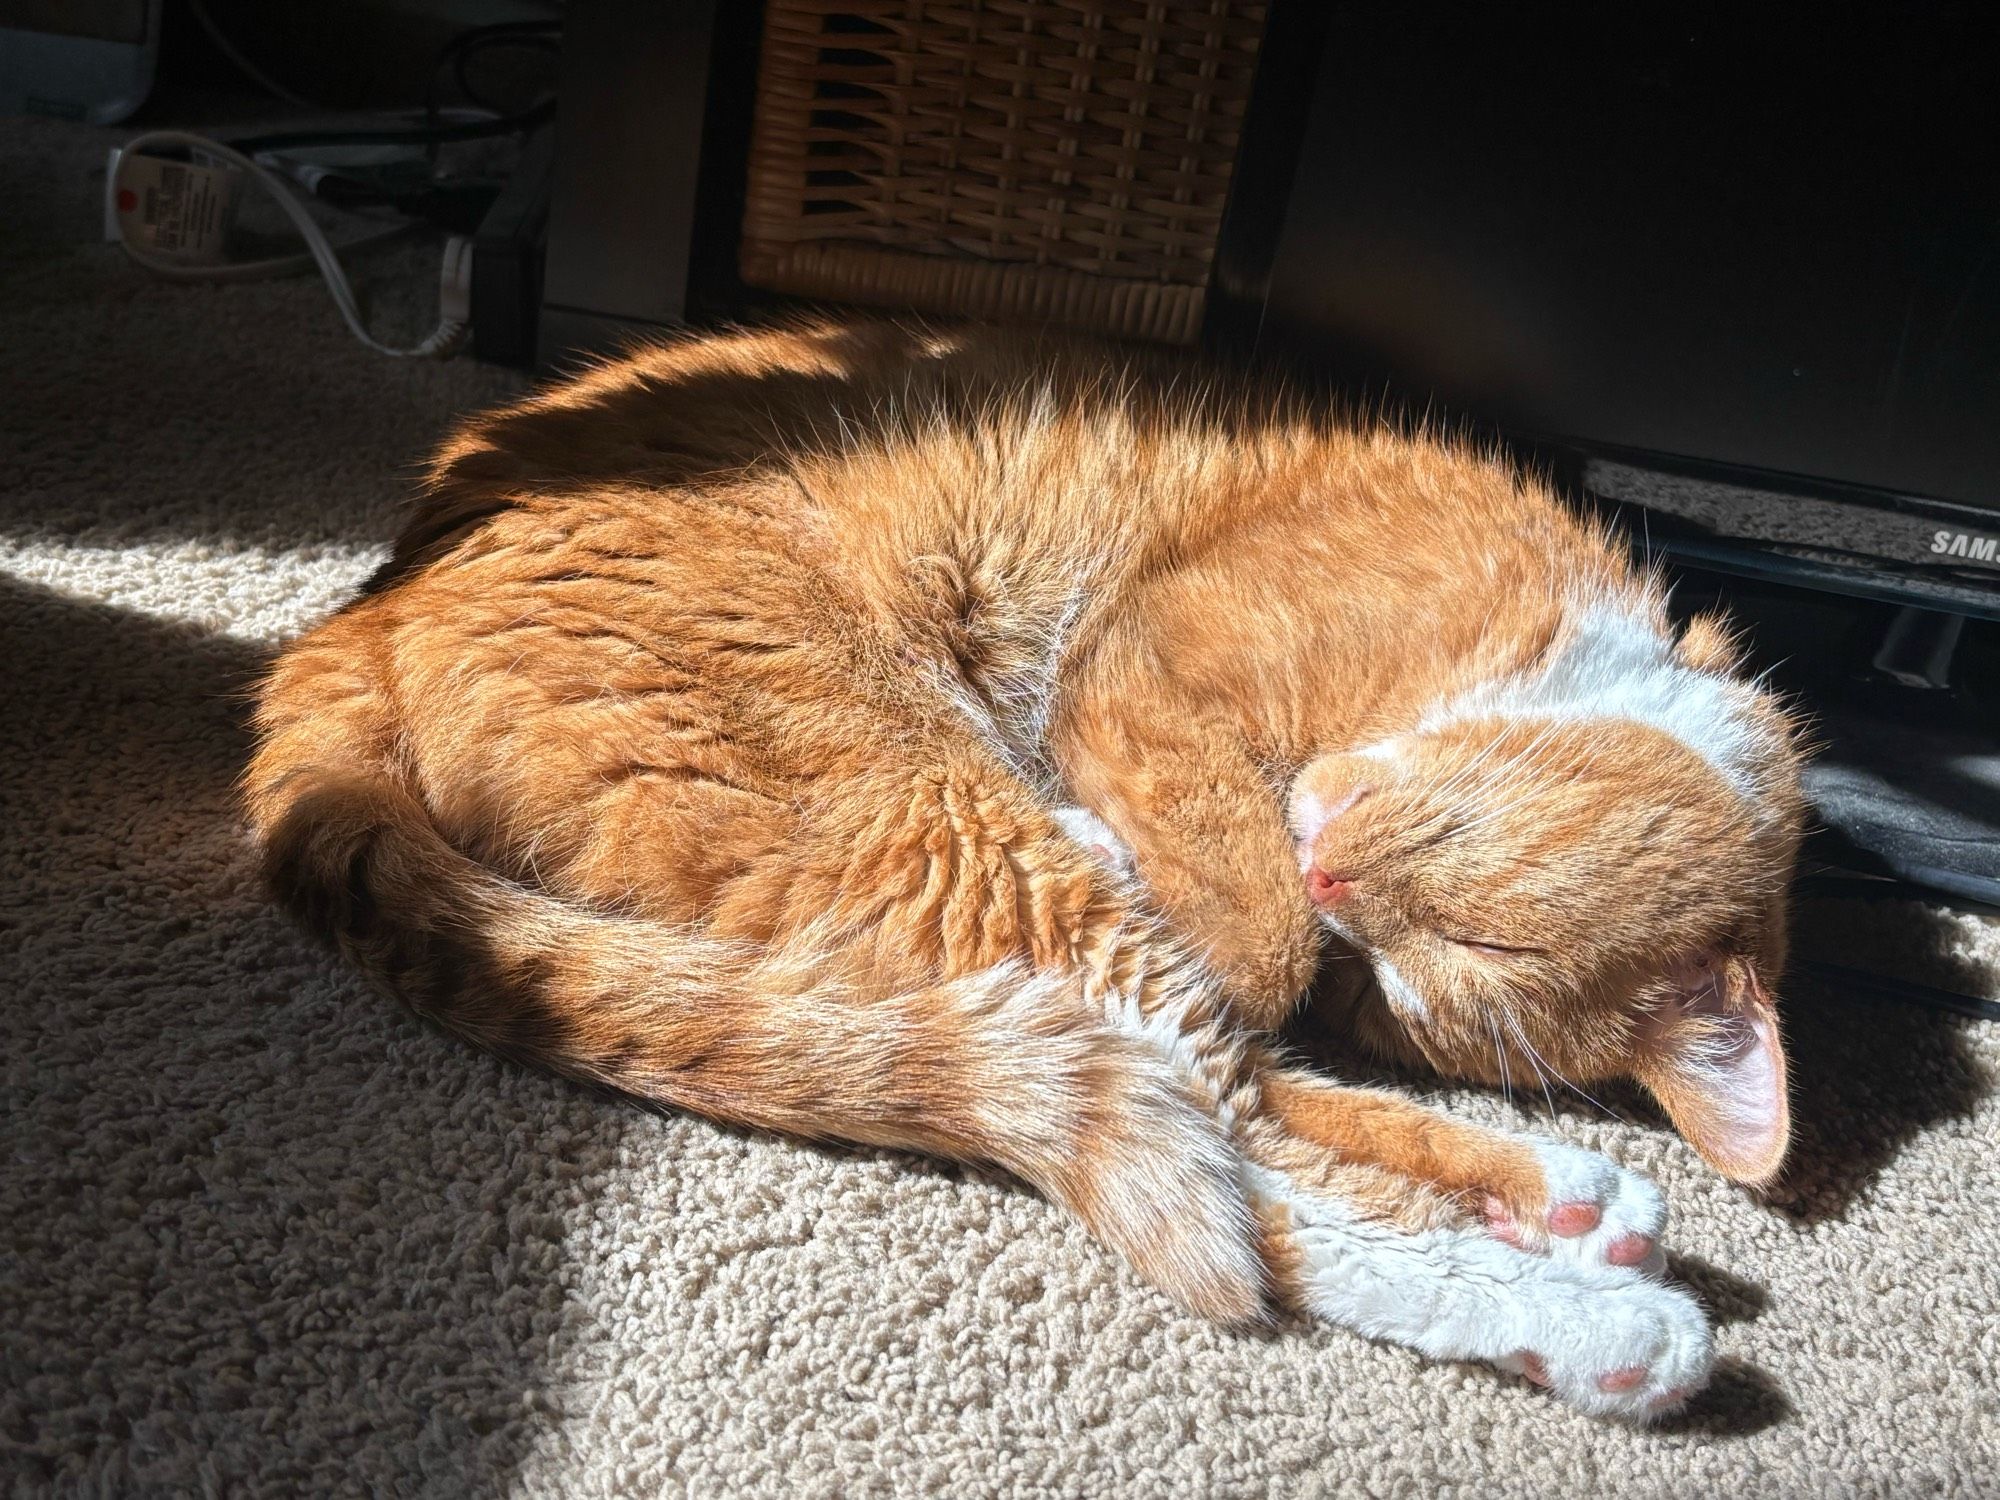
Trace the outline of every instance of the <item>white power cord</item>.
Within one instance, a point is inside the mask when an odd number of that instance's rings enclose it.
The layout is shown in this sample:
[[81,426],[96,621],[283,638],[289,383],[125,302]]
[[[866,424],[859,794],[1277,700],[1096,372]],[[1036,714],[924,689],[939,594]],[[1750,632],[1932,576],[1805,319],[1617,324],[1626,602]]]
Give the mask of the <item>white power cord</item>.
[[446,312],[435,331],[412,348],[400,348],[380,343],[365,328],[356,294],[338,254],[377,243],[406,231],[402,224],[336,247],[280,177],[227,145],[193,133],[159,129],[142,134],[125,144],[110,175],[106,193],[113,204],[119,200],[122,178],[136,158],[147,149],[184,148],[231,165],[264,188],[305,241],[304,253],[258,261],[205,265],[143,249],[134,243],[121,216],[116,219],[119,245],[132,260],[161,275],[178,280],[241,280],[288,274],[316,265],[349,329],[366,346],[389,357],[446,358],[455,352],[468,332],[463,293],[469,285],[469,247],[456,239],[447,245],[442,280]]

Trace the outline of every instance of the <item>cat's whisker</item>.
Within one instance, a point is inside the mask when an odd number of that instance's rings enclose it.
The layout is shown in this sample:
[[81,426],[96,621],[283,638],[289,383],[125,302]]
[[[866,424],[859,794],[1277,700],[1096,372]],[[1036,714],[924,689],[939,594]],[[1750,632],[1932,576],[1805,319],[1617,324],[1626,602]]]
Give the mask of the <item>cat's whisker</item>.
[[1510,1072],[1499,1033],[1498,1025],[1493,1014],[1490,1010],[1486,1016],[1489,1032],[1493,1041],[1495,1055],[1502,1081],[1503,1097],[1511,1107],[1513,1103],[1513,1098]]
[[1502,1013],[1510,1033],[1521,1046],[1535,1073],[1543,1093],[1549,1119],[1552,1125],[1555,1119],[1552,1091],[1549,1086],[1549,1078],[1543,1070],[1544,1064],[1538,1052],[1529,1044],[1520,1027],[1511,1015]]
[[1551,1065],[1549,1069],[1558,1083],[1597,1109],[1607,1117],[1614,1119],[1624,1119],[1621,1115],[1573,1082]]
[[[1444,804],[1410,830],[1411,836],[1420,841],[1437,829],[1444,828],[1441,837],[1455,837],[1509,813],[1531,799],[1539,787],[1532,778],[1525,783],[1526,790],[1513,801],[1496,808],[1485,804],[1512,780],[1513,774],[1554,738],[1561,728],[1560,720],[1549,720],[1530,741],[1479,779],[1477,796],[1454,796],[1499,747],[1500,739],[1492,739],[1468,765],[1422,786],[1417,795],[1422,801]],[[1468,806],[1481,807],[1480,815],[1470,821],[1458,821]]]
[[1488,809],[1475,818],[1455,825],[1452,831],[1454,837],[1471,831],[1510,814],[1533,799],[1540,789],[1531,783],[1522,794],[1504,805]]
[[1554,739],[1562,724],[1551,717],[1526,745],[1516,752],[1504,763],[1489,774],[1483,785],[1492,786],[1500,784],[1514,771],[1528,761]]
[[1545,1068],[1548,1074],[1564,1087],[1599,1110],[1609,1118],[1621,1120],[1621,1116],[1565,1076],[1544,1058],[1527,1040],[1518,1027],[1514,1025],[1513,1030],[1533,1059],[1538,1070]]
[[[1441,824],[1450,823],[1449,835],[1454,836],[1517,807],[1525,797],[1498,809],[1485,808],[1483,800],[1508,783],[1512,772],[1540,747],[1552,730],[1545,730],[1542,735],[1480,779],[1477,794],[1452,797],[1464,783],[1464,776],[1454,776],[1438,787],[1426,787],[1421,794],[1425,800],[1450,800],[1413,829],[1418,834],[1426,833]],[[1468,807],[1482,807],[1482,817],[1470,823],[1456,821]],[[1497,739],[1472,764],[1477,767],[1497,746]],[[1536,785],[1530,780],[1527,795],[1532,795]]]
[[[1488,741],[1478,754],[1435,787],[1425,790],[1439,797],[1448,797],[1468,782],[1477,771],[1497,752],[1502,741],[1496,736]],[[1489,611],[1489,626],[1492,617]]]
[[[1416,798],[1422,802],[1437,802],[1441,806],[1410,830],[1415,835],[1424,835],[1443,824],[1450,824],[1449,835],[1456,835],[1465,825],[1456,822],[1468,806],[1477,806],[1472,796],[1458,795],[1470,778],[1472,772],[1494,753],[1500,743],[1496,738],[1470,764],[1449,776],[1426,784],[1417,791]],[[1535,747],[1531,746],[1479,781],[1480,794],[1502,784],[1507,773]]]
[[[1481,794],[1494,795],[1512,779],[1512,773],[1548,744],[1561,726],[1553,719],[1520,751],[1486,777],[1481,786]],[[1523,791],[1511,801],[1498,806],[1488,806],[1477,819],[1459,826],[1454,832],[1462,833],[1509,814],[1532,799],[1541,788],[1540,778],[1530,776],[1520,780]]]

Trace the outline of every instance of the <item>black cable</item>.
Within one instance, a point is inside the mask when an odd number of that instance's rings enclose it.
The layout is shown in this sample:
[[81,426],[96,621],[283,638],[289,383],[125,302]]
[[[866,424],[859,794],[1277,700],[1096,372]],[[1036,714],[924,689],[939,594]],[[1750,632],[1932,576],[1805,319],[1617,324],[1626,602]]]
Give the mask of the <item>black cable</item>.
[[481,50],[498,45],[517,45],[560,50],[561,21],[525,21],[497,23],[471,28],[453,37],[440,51],[432,65],[425,95],[425,117],[435,120],[438,112],[438,78],[448,64],[452,66],[453,76],[463,94],[474,104],[481,103],[466,84],[465,67],[467,59]]
[[1890,899],[1922,902],[1934,905],[1947,905],[1955,910],[1984,915],[2000,915],[2000,906],[1923,886],[1896,876],[1840,871],[1824,871],[1797,877],[1793,889],[1800,894],[1867,899]]
[[504,182],[484,179],[436,179],[408,186],[383,185],[328,172],[315,183],[310,194],[316,199],[340,210],[388,209],[405,217],[453,234],[473,235],[504,188]]
[[523,35],[519,36],[498,36],[482,39],[459,50],[452,60],[453,78],[462,97],[476,107],[488,109],[497,114],[505,113],[482,97],[468,77],[468,67],[480,54],[497,49],[507,48],[542,51],[552,56],[560,51],[560,41],[553,35]]
[[305,146],[364,144],[397,145],[430,145],[503,136],[534,129],[554,116],[556,102],[549,97],[518,113],[492,120],[446,124],[439,122],[434,83],[437,72],[462,54],[502,42],[556,48],[560,46],[561,21],[548,20],[495,23],[468,29],[455,37],[442,50],[432,70],[433,85],[424,107],[425,123],[403,126],[327,128],[290,130],[229,140],[229,145],[246,155]]
[[1873,1001],[1891,1001],[1988,1021],[2000,1021],[2000,1002],[1842,965],[1813,960],[1801,960],[1798,965],[1799,970],[1827,988],[1848,996]]
[[186,0],[187,8],[216,49],[247,79],[283,102],[305,109],[324,110],[328,107],[296,93],[259,66],[235,46],[227,34],[212,18],[203,0]]
[[515,115],[496,120],[432,126],[299,130],[230,140],[227,144],[246,155],[305,146],[348,144],[436,144],[509,135],[530,130],[555,116],[555,101],[546,100]]

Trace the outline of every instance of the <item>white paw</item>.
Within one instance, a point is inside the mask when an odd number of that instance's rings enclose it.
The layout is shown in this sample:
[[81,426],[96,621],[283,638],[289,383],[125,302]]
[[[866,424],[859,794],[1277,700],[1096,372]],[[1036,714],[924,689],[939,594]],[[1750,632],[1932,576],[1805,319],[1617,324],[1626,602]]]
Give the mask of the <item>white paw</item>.
[[1606,1268],[1594,1273],[1606,1280],[1578,1302],[1559,1297],[1534,1320],[1539,1326],[1527,1335],[1522,1349],[1495,1362],[1502,1367],[1548,1389],[1572,1406],[1595,1415],[1649,1422],[1677,1410],[1706,1383],[1713,1366],[1712,1336],[1704,1313],[1686,1292],[1633,1273]]
[[1495,1236],[1523,1250],[1545,1251],[1557,1259],[1579,1264],[1620,1266],[1656,1277],[1665,1271],[1665,1254],[1659,1243],[1666,1219],[1666,1203],[1658,1188],[1646,1176],[1627,1170],[1598,1153],[1539,1138],[1527,1138],[1547,1181],[1548,1205],[1543,1224],[1522,1226],[1496,1207],[1488,1207],[1488,1224]]
[[1330,1322],[1411,1347],[1435,1358],[1484,1360],[1550,1388],[1571,1406],[1596,1415],[1647,1421],[1674,1411],[1707,1382],[1714,1357],[1705,1313],[1688,1293],[1631,1269],[1525,1252],[1478,1231],[1447,1229],[1410,1233],[1362,1218],[1345,1205],[1300,1192],[1288,1179],[1252,1167],[1247,1178],[1254,1200],[1281,1207],[1291,1230],[1299,1269],[1298,1305]]
[[1122,878],[1131,878],[1137,865],[1132,851],[1101,818],[1082,806],[1068,805],[1056,809],[1052,815],[1069,837],[1094,853],[1107,867]]

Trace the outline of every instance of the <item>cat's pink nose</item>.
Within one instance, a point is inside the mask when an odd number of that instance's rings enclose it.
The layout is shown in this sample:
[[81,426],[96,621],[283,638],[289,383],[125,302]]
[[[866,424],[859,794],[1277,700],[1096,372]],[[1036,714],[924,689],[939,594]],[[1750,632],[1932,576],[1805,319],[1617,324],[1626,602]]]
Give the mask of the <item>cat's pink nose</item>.
[[1346,900],[1352,893],[1355,883],[1352,879],[1335,875],[1315,865],[1308,871],[1307,878],[1308,891],[1311,899],[1321,906],[1331,906]]

